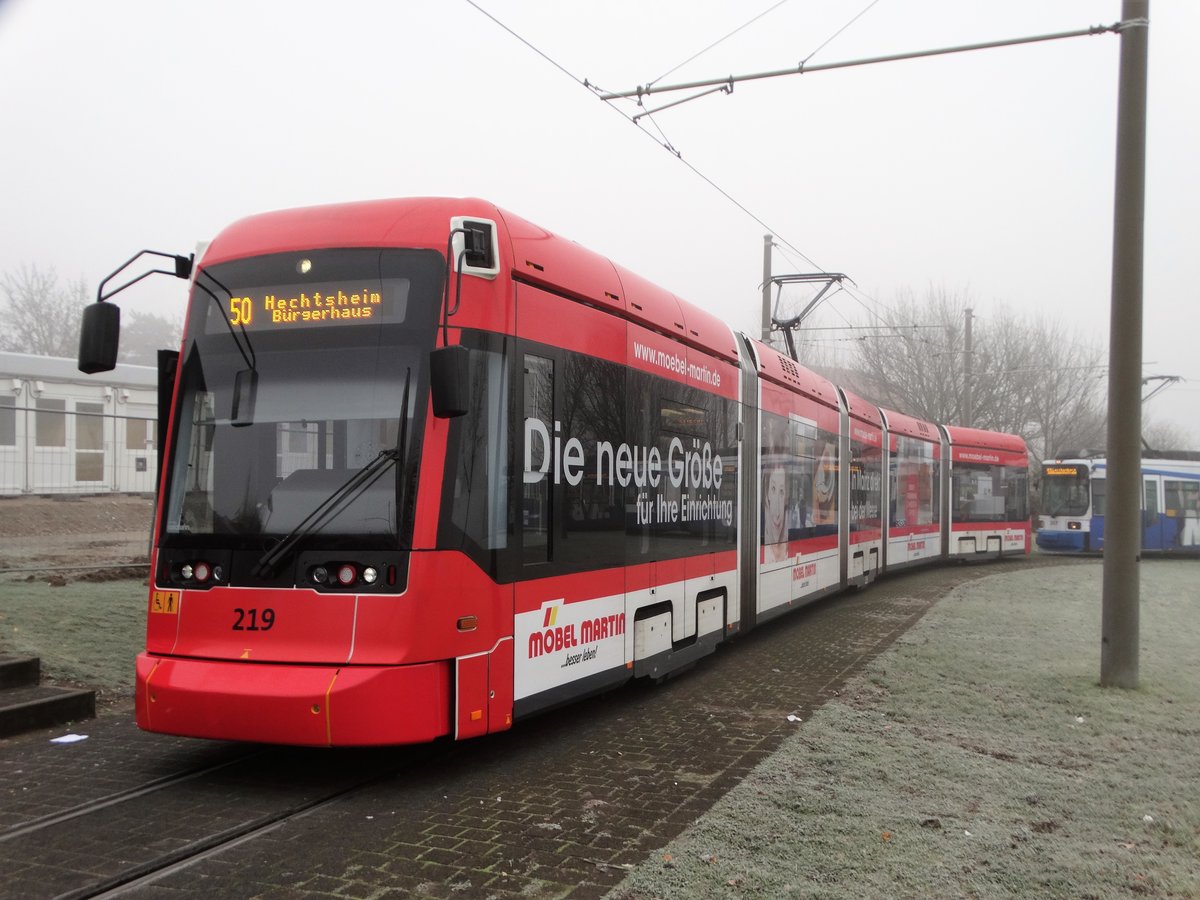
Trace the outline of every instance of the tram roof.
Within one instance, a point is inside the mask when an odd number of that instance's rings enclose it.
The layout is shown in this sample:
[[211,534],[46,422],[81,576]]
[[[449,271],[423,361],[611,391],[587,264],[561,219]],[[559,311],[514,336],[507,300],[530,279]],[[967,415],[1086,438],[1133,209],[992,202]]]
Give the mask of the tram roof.
[[772,347],[756,339],[752,339],[758,359],[760,375],[821,402],[836,409],[839,405],[836,386],[831,381],[796,362]]
[[512,278],[545,287],[555,292],[619,314],[694,347],[735,363],[738,357],[734,332],[724,321],[588,249],[479,198],[435,198],[425,197],[363,201],[261,213],[233,223],[220,232],[205,251],[200,265],[209,266],[236,258],[314,248],[389,247],[417,247],[445,252],[451,217],[475,217],[496,221],[502,267]]
[[914,437],[940,444],[940,435],[937,424],[930,421],[924,420],[896,411],[880,407],[880,410],[890,433]]
[[945,429],[952,446],[982,448],[1017,453],[1027,453],[1027,448],[1023,439],[1016,435],[960,426],[946,425]]

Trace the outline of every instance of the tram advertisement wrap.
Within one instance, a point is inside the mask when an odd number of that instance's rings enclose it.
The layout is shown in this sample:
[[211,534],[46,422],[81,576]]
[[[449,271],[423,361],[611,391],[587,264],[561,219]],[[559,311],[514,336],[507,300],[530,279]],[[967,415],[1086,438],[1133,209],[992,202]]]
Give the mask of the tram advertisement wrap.
[[[710,522],[732,527],[735,513],[733,498],[720,496],[724,476],[722,458],[707,439],[672,436],[664,448],[598,441],[589,453],[578,438],[560,434],[561,424],[555,421],[552,434],[549,424],[535,417],[525,419],[524,484],[536,484],[548,478],[556,485],[564,483],[575,486],[588,477],[597,487],[616,486],[627,488],[632,485],[637,492],[634,516],[637,525],[683,525]],[[587,458],[595,458],[594,470],[587,471]]]
[[518,656],[515,678],[515,697],[519,699],[547,690],[578,678],[623,666],[625,662],[625,616],[623,595],[567,603],[562,599],[545,601],[538,609],[516,615],[514,632]]

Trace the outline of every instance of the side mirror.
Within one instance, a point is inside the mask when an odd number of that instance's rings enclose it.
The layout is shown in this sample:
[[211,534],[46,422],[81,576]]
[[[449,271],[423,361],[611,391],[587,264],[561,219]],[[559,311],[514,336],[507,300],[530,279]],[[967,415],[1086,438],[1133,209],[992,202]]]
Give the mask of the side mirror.
[[434,415],[440,418],[452,418],[467,414],[469,407],[469,350],[461,344],[436,348],[430,353],[430,374],[431,396]]
[[112,370],[116,366],[119,345],[120,309],[112,303],[104,302],[97,302],[87,306],[83,311],[81,325],[78,355],[78,367],[81,372],[91,374]]

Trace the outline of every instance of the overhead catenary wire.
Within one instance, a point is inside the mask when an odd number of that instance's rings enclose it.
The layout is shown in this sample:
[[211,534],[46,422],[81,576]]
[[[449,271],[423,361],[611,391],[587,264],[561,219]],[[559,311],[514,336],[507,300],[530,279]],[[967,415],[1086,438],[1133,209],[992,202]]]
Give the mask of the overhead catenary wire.
[[790,0],[779,0],[771,6],[717,40],[660,75],[648,83],[653,84],[699,58],[706,53],[785,4]]
[[[1063,32],[903,53],[809,66],[807,61],[877,4],[875,0],[813,51],[795,68],[661,86],[653,84],[639,86],[632,91],[616,92],[605,91],[587,79],[581,79],[565,67],[472,0],[466,0],[469,4],[565,75],[597,96],[650,139],[673,155],[697,177],[780,241],[776,246],[786,246],[818,269],[823,269],[762,218],[691,163],[669,139],[650,111],[632,117],[614,105],[611,100],[636,98],[639,105],[643,96],[680,90],[727,86],[729,94],[736,82],[938,56],[1120,32],[1127,28],[1144,26],[1145,22],[1137,19]],[[849,296],[886,328],[896,328],[867,304],[883,305],[857,287],[845,289]],[[643,118],[648,119],[662,138],[657,138],[641,124]],[[669,71],[674,71],[691,59]]]
[[847,30],[860,19],[881,0],[873,0],[867,6],[836,31],[828,38],[820,44],[801,61],[801,65],[805,64],[833,41]]
[[[778,231],[682,156],[681,152],[674,147],[650,114],[645,115],[662,135],[662,140],[658,139],[631,116],[610,103],[605,105],[634,125],[641,133],[677,158],[688,169],[761,227],[775,235],[798,254],[804,255],[795,245],[780,235]],[[482,7],[474,0],[466,0],[467,3],[563,74],[588,90],[594,96],[599,96],[598,86],[575,74]]]

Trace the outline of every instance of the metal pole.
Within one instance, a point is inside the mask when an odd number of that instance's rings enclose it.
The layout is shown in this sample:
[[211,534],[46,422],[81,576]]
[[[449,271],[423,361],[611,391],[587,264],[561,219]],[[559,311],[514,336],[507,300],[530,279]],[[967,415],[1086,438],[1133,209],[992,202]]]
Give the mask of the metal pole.
[[1138,687],[1139,661],[1139,575],[1137,566],[1141,542],[1140,469],[1142,326],[1146,110],[1149,0],[1123,0],[1118,99],[1109,367],[1107,513],[1103,568],[1101,685],[1132,689]]
[[765,234],[764,239],[763,263],[762,306],[761,326],[763,343],[770,344],[771,338],[771,298],[772,252],[773,238],[772,234]]
[[972,350],[972,308],[965,308],[964,346],[964,380],[963,403],[963,425],[967,427],[974,427],[972,387],[973,373]]

